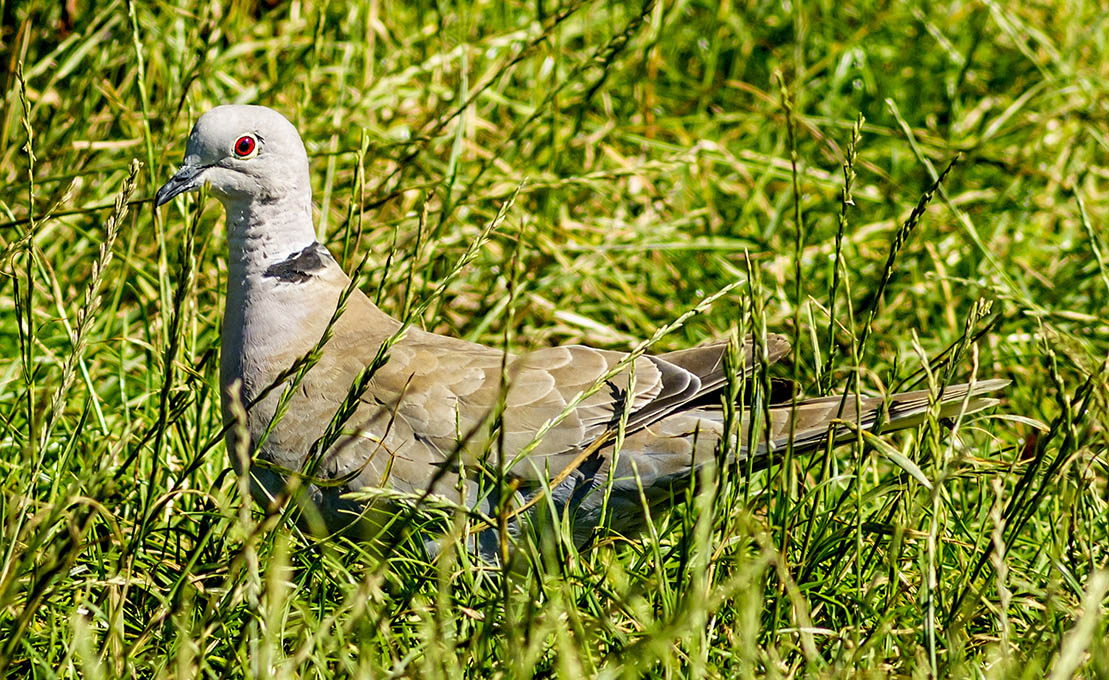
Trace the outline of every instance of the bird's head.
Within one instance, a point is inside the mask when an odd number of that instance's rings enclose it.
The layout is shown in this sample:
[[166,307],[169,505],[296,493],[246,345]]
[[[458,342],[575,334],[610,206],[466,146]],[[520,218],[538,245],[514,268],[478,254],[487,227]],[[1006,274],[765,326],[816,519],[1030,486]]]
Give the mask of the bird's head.
[[281,114],[267,107],[244,105],[224,105],[212,109],[201,116],[190,134],[180,170],[156,193],[155,206],[161,206],[177,195],[209,185],[213,194],[226,205],[275,201],[291,196],[310,201],[310,186],[307,153],[295,127]]

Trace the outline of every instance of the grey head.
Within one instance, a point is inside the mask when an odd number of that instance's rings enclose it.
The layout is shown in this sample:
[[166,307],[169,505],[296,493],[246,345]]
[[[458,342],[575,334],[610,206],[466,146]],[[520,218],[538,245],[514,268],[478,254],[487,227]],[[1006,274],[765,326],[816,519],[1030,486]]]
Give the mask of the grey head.
[[296,128],[281,114],[267,107],[248,105],[223,105],[210,110],[200,117],[190,134],[180,170],[156,193],[155,206],[159,207],[178,195],[209,185],[213,194],[225,205],[273,202],[291,197],[310,202],[310,182],[307,154]]

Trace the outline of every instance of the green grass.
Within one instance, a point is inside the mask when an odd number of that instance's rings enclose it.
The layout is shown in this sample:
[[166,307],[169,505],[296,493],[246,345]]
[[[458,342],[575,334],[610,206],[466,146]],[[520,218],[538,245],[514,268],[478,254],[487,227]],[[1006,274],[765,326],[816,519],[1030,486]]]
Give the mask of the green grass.
[[[1,0],[4,107],[0,112],[0,664],[7,677],[747,677],[1107,676],[1109,387],[1108,17],[1096,2],[792,3],[485,3],[476,7],[398,3],[75,3]],[[1013,379],[1002,405],[980,416],[811,456],[788,456],[745,483],[734,479],[657,522],[650,535],[506,572],[449,552],[430,565],[399,552],[383,562],[350,543],[319,543],[260,513],[240,491],[219,435],[218,350],[225,271],[222,211],[214,200],[182,201],[155,215],[149,197],[177,166],[191,122],[211,105],[260,102],[288,114],[310,149],[321,236],[350,270],[369,253],[359,285],[395,315],[424,302],[523,182],[506,220],[420,317],[427,329],[519,349],[577,342],[625,350],[733,281],[742,286],[659,341],[657,349],[677,349],[763,324],[798,339],[794,360],[770,373],[799,380],[808,395],[855,386],[867,393],[934,380]],[[915,222],[908,217],[953,158],[958,161]],[[889,461],[892,452],[913,461],[932,488]]]

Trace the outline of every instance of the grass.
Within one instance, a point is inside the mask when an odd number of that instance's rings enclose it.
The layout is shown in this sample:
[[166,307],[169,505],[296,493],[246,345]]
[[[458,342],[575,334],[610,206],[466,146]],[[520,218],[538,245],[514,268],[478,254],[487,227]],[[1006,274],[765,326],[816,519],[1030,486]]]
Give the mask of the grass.
[[[489,3],[459,6],[399,3],[57,3],[0,1],[5,105],[0,114],[0,471],[0,666],[7,677],[748,677],[1037,677],[1109,676],[1107,636],[1109,264],[1106,185],[1109,20],[1097,3],[709,3]],[[260,102],[284,111],[303,133],[311,155],[321,236],[350,270],[369,254],[358,284],[395,315],[428,303],[418,318],[431,330],[517,349],[580,342],[626,351],[730,283],[741,286],[658,341],[656,349],[677,349],[763,326],[796,338],[794,359],[769,374],[796,378],[809,394],[1004,377],[1014,380],[1001,406],[984,414],[807,456],[787,456],[744,482],[734,475],[656,523],[649,535],[505,572],[449,551],[431,565],[400,551],[384,561],[349,543],[318,543],[254,509],[231,470],[220,434],[217,363],[225,272],[222,211],[213,200],[189,200],[155,215],[149,197],[177,166],[190,125],[206,108],[225,102]],[[455,276],[451,270],[518,189],[505,220]]]

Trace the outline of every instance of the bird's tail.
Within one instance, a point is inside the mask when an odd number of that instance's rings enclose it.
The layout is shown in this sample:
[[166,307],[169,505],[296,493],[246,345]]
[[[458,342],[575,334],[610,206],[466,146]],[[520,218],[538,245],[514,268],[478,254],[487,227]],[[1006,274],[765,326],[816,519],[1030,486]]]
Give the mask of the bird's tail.
[[[795,451],[811,450],[825,443],[829,432],[837,439],[853,434],[854,427],[872,431],[877,423],[879,432],[885,433],[918,425],[926,419],[933,394],[928,390],[917,390],[884,397],[863,397],[857,402],[853,395],[839,395],[801,400],[795,406],[791,403],[777,404],[770,408],[770,439],[774,451],[788,446],[791,427],[793,431],[793,445]],[[970,414],[996,405],[999,400],[986,395],[1005,388],[1011,381],[1003,379],[992,379],[974,383],[947,386],[939,396],[939,418],[955,417],[961,413]],[[759,448],[765,453],[765,444]]]

